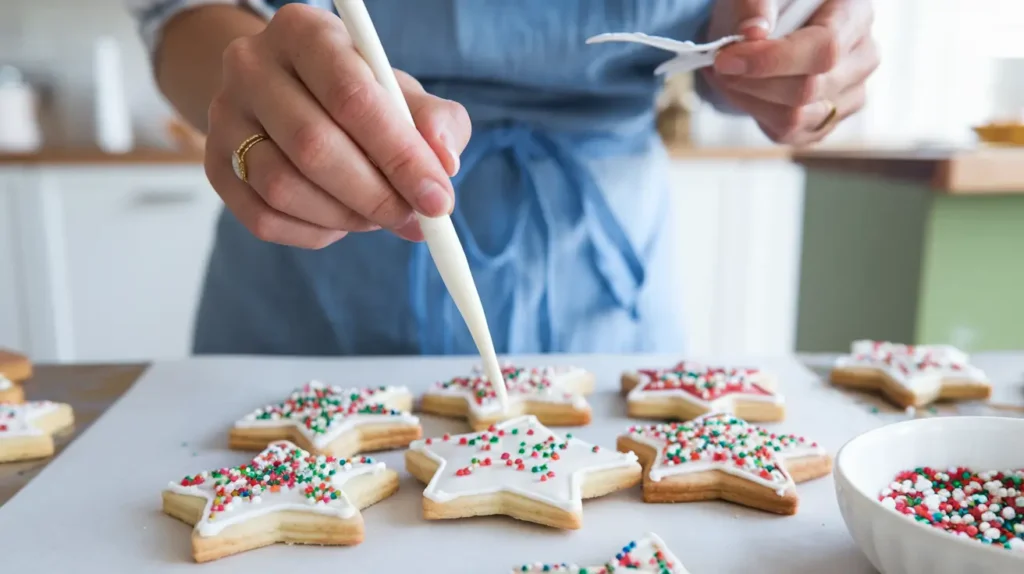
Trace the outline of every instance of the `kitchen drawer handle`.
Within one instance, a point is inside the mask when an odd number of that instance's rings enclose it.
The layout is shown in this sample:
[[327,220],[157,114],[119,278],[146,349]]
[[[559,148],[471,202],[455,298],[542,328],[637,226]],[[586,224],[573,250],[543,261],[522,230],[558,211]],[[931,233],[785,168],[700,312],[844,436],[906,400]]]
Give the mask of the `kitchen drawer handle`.
[[198,198],[198,194],[194,191],[172,190],[150,190],[139,193],[136,197],[134,203],[138,206],[145,206],[150,207],[155,206],[184,204],[193,202]]

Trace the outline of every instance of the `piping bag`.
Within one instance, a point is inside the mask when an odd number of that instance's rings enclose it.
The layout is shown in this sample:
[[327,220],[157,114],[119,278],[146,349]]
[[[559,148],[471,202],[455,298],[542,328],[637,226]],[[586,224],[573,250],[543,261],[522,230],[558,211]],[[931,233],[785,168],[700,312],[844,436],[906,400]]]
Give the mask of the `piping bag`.
[[[504,380],[489,330],[480,298],[463,248],[449,216],[429,217],[416,213],[430,253],[447,289],[466,323],[481,356],[485,373],[490,381],[503,412],[507,409],[507,394]],[[414,125],[413,118],[379,38],[363,0],[334,0],[334,4],[346,27],[358,51],[407,121]]]
[[[638,43],[675,53],[675,57],[661,64],[654,72],[659,75],[685,73],[713,65],[717,55],[722,48],[745,39],[743,35],[727,36],[712,42],[699,44],[689,41],[685,42],[663,37],[651,36],[641,33],[606,33],[589,38],[586,43],[590,44],[614,42]],[[777,39],[789,35],[802,27],[821,6],[825,0],[778,0],[779,11],[775,26],[769,35],[769,39]]]

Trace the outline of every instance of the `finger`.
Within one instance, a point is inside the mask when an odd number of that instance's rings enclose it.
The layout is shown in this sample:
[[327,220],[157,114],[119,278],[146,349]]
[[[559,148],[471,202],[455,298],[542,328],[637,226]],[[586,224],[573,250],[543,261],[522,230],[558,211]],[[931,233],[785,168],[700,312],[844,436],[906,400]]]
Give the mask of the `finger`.
[[460,156],[468,143],[472,132],[471,121],[465,108],[456,102],[436,97],[426,92],[415,78],[401,72],[397,72],[397,78],[405,94],[417,128],[438,157],[449,176],[454,177],[460,169]]
[[865,36],[869,35],[874,19],[874,15],[872,3],[866,0],[832,0],[824,4],[809,20],[809,25],[818,25],[832,30],[836,37],[839,50],[844,52],[850,50],[861,42]]
[[777,18],[777,8],[775,0],[733,0],[733,15],[737,23],[735,33],[744,35],[749,40],[761,40],[767,38],[774,26]]
[[720,85],[727,89],[743,93],[770,102],[786,106],[797,107],[806,105],[822,100],[833,94],[839,94],[856,85],[864,83],[877,68],[879,64],[879,56],[876,43],[869,37],[856,47],[850,55],[843,59],[835,69],[825,74],[772,78],[720,77]]
[[325,228],[354,232],[372,231],[381,228],[350,209],[302,175],[289,161],[272,140],[264,140],[253,147],[247,154],[247,178],[249,184],[269,206],[283,213]]
[[724,48],[716,59],[715,70],[724,75],[740,75],[757,78],[778,77],[822,74],[834,69],[843,56],[869,34],[872,15],[870,3],[859,0],[830,0],[824,7],[806,26],[781,39],[736,43]]
[[333,243],[345,236],[347,232],[329,229],[306,222],[277,211],[266,204],[253,189],[236,177],[232,170],[230,156],[218,151],[225,148],[216,144],[220,138],[215,124],[211,124],[211,128],[206,148],[205,169],[208,179],[227,207],[244,226],[255,236],[263,241],[307,249],[320,249]]
[[[245,155],[247,183],[271,208],[296,218],[325,228],[354,232],[375,230],[380,228],[356,213],[310,181],[295,168],[271,139],[265,139],[252,145]],[[238,145],[229,142],[241,142],[247,137],[264,131],[253,118],[246,118],[237,107],[223,104],[221,100],[215,100],[211,106],[212,114],[221,134],[230,133],[224,154],[230,155]]]
[[379,84],[369,67],[354,48],[343,30],[326,29],[309,39],[306,46],[296,46],[292,61],[297,75],[330,116],[380,170],[395,189],[420,212],[432,216],[448,214],[453,206],[454,194],[449,177],[434,151]]
[[779,143],[800,132],[813,129],[822,124],[832,110],[830,102],[820,101],[805,106],[797,107],[784,106],[770,102],[742,93],[731,92],[725,95],[731,104],[745,111],[755,118],[764,130],[772,135],[774,140]]
[[[833,130],[840,122],[861,109],[866,101],[866,89],[864,85],[858,85],[830,101],[821,101],[797,108],[782,106],[738,93],[730,93],[727,97],[733,105],[745,110],[757,119],[758,125],[774,142],[789,145],[804,145],[820,140]],[[825,123],[831,113],[833,104],[836,109],[835,117],[825,126]]]
[[266,65],[267,70],[262,75],[253,75],[243,87],[245,94],[241,97],[251,105],[254,116],[294,166],[312,182],[357,213],[382,228],[396,229],[407,224],[412,212],[411,208],[344,132],[338,127],[297,79],[280,69],[270,70],[273,66]]

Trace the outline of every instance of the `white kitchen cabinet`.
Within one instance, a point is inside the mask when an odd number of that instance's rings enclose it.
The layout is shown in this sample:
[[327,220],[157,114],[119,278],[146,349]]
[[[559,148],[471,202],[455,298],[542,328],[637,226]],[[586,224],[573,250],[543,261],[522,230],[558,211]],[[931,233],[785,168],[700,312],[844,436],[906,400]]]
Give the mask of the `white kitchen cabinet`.
[[715,159],[711,160],[678,160],[673,164],[674,206],[677,220],[684,223],[673,228],[681,250],[680,272],[687,285],[682,297],[686,312],[687,347],[689,356],[729,355],[768,356],[790,353],[795,350],[797,310],[803,219],[804,171],[788,161]]
[[[124,361],[177,358],[189,354],[194,314],[221,203],[198,165],[112,165],[84,166],[31,166],[0,168],[0,270],[0,335],[0,345],[22,349],[38,361]],[[794,350],[804,185],[802,169],[783,160],[684,159],[673,162],[675,239],[681,247],[678,271],[688,281],[681,299],[686,309],[689,356],[696,358],[712,355],[779,355]]]
[[22,183],[20,170],[0,167],[0,347],[15,348],[22,348],[25,341],[23,329],[23,319],[19,303],[22,299],[19,289],[18,272],[20,268],[17,251],[19,232],[18,219],[14,214],[15,196]]
[[144,166],[48,167],[25,170],[25,184],[16,196],[20,219],[28,224],[21,229],[24,300],[30,324],[27,349],[36,360],[79,361],[126,361],[181,357],[189,353],[193,316],[214,231],[215,219],[221,204],[199,166]]

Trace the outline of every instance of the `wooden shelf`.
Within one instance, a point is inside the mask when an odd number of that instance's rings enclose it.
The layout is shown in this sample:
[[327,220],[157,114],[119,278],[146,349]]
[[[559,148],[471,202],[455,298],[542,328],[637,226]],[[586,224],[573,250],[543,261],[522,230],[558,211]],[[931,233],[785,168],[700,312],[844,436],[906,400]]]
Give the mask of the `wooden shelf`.
[[676,145],[669,143],[668,148],[670,155],[673,159],[684,160],[788,160],[792,158],[792,150],[784,146],[738,147],[700,147],[684,145]]
[[1024,194],[1024,148],[979,147],[968,149],[861,149],[823,148],[803,150],[794,154],[795,161],[809,168],[852,172],[926,183],[938,192],[950,194]]
[[[917,149],[872,147],[858,148],[824,147],[795,150],[784,146],[742,147],[698,147],[670,144],[668,148],[671,157],[678,160],[766,160],[795,161],[811,169],[828,169],[922,182],[940,192],[952,194],[982,194],[1003,193],[1024,194],[1024,147],[981,147],[970,149]],[[140,149],[124,154],[109,154],[94,148],[55,148],[27,154],[0,153],[0,165],[49,165],[202,164],[202,153],[155,149]]]
[[201,164],[204,159],[200,152],[184,152],[172,150],[142,148],[123,154],[109,154],[97,148],[50,148],[32,153],[0,153],[0,165],[79,165],[142,164]]

